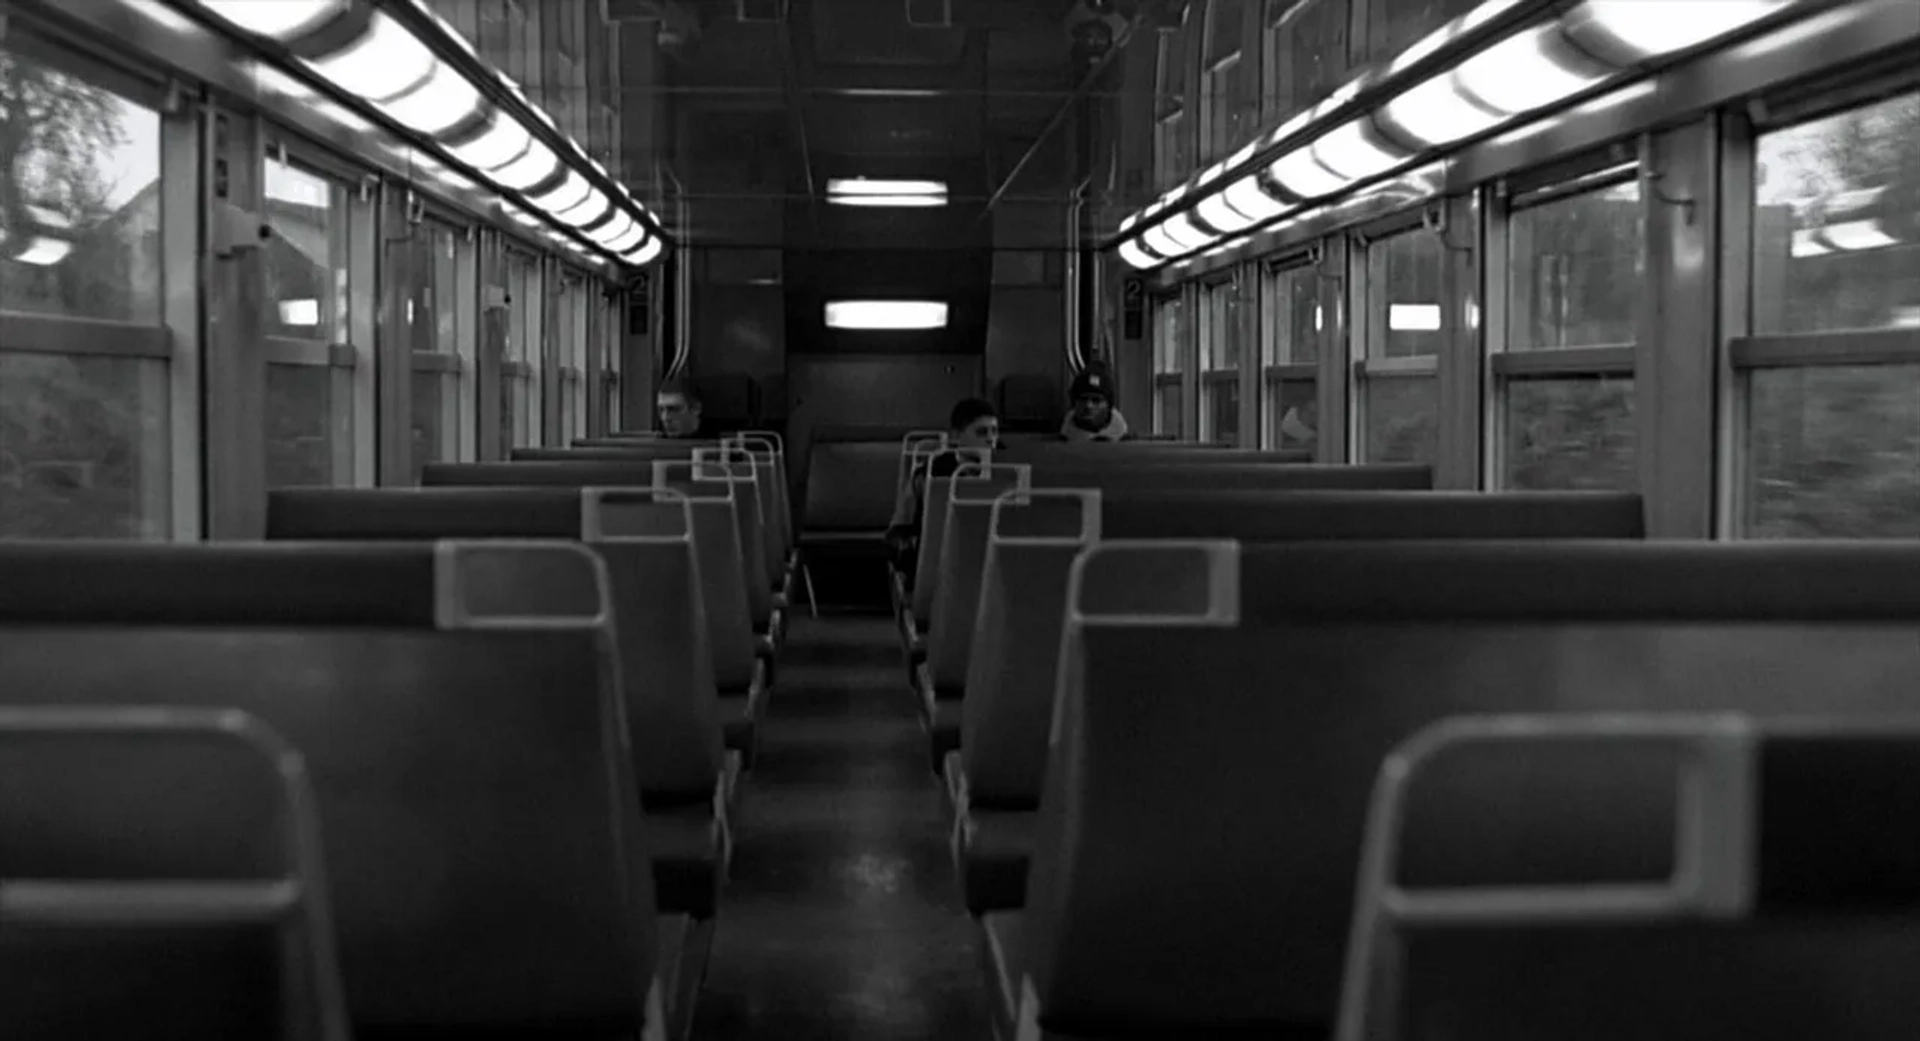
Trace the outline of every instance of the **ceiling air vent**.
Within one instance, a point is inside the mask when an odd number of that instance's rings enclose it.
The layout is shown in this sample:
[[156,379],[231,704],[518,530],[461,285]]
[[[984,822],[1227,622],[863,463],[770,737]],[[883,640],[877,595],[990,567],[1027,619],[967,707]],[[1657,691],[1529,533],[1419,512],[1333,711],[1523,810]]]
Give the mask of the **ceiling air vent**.
[[786,0],[735,0],[737,20],[742,22],[777,23],[786,21],[788,4]]
[[952,0],[906,0],[906,19],[909,25],[916,28],[938,28],[943,29],[952,27]]

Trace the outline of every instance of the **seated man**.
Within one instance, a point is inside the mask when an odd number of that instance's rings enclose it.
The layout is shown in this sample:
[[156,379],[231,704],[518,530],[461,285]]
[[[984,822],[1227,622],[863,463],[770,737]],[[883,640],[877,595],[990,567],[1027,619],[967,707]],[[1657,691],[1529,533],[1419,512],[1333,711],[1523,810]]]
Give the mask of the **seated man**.
[[1076,376],[1070,388],[1071,410],[1061,429],[1061,439],[1067,441],[1120,441],[1130,439],[1131,435],[1126,420],[1113,404],[1114,391],[1111,373],[1100,362],[1089,365]]
[[662,430],[667,437],[675,439],[706,439],[718,436],[707,428],[702,415],[702,400],[692,382],[684,379],[675,379],[663,384],[656,394],[656,409]]
[[918,553],[917,538],[922,526],[927,480],[951,476],[963,461],[955,448],[997,448],[999,420],[993,405],[983,399],[967,398],[957,403],[949,415],[949,446],[916,468],[896,505],[892,521],[886,536],[896,567],[911,583]]

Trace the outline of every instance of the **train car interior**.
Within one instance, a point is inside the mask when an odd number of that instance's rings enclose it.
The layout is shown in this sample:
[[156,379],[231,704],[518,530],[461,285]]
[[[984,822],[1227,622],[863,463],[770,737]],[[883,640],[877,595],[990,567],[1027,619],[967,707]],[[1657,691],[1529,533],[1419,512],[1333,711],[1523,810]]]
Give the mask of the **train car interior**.
[[0,0],[0,1039],[76,1041],[1912,1041],[1920,1030],[1920,447],[1920,0]]

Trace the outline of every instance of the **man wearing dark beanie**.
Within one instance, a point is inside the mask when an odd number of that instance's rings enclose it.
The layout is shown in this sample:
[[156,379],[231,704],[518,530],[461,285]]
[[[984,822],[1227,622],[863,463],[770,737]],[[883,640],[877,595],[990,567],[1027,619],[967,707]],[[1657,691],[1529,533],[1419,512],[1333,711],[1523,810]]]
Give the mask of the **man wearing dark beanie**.
[[1090,364],[1075,377],[1070,388],[1071,410],[1061,429],[1061,439],[1068,441],[1118,441],[1130,439],[1128,423],[1114,405],[1115,392],[1111,372],[1100,362]]

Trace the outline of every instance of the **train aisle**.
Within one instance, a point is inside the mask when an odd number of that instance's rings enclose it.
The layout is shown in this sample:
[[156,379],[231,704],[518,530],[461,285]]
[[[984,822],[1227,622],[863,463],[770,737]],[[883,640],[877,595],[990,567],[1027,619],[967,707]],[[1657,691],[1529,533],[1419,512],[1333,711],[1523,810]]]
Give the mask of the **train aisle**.
[[926,741],[906,693],[897,638],[890,620],[867,614],[796,618],[783,651],[779,686],[769,711],[757,768],[740,810],[732,875],[693,1032],[698,1040],[853,1041],[908,1038],[977,1040],[991,1035],[972,933],[953,886],[941,796],[926,761]]

